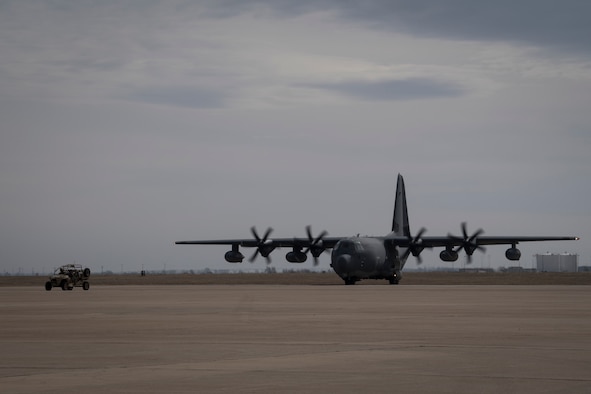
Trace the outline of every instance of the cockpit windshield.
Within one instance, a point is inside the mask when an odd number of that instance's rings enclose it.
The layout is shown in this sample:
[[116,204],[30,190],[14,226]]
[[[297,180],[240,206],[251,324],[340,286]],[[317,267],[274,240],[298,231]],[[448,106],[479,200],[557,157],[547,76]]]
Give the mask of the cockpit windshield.
[[336,251],[341,254],[351,254],[355,250],[354,247],[353,242],[352,242],[348,240],[340,240],[335,247],[335,251]]
[[335,251],[339,253],[340,254],[350,254],[362,252],[364,251],[364,247],[360,241],[342,240],[335,245]]

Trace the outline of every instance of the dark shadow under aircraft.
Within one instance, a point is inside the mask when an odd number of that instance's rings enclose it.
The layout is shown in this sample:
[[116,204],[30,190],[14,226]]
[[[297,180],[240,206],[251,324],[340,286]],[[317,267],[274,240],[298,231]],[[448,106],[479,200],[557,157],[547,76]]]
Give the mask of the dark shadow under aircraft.
[[257,248],[249,261],[253,262],[260,253],[270,263],[270,255],[277,247],[293,248],[286,255],[286,261],[293,263],[302,263],[306,261],[308,253],[312,255],[317,266],[319,256],[328,249],[332,249],[331,266],[347,285],[352,285],[362,279],[386,279],[392,284],[398,284],[402,276],[401,272],[409,256],[413,255],[421,262],[420,254],[425,248],[442,247],[440,258],[446,262],[456,261],[461,250],[465,251],[469,263],[475,250],[485,251],[484,245],[512,245],[505,251],[506,258],[513,261],[520,260],[521,252],[516,246],[521,242],[578,240],[578,237],[560,236],[541,237],[535,236],[484,236],[481,228],[469,236],[464,222],[462,226],[462,236],[424,236],[426,229],[422,227],[414,237],[410,231],[403,177],[399,173],[397,184],[392,227],[392,231],[385,236],[373,237],[328,237],[325,231],[314,237],[309,226],[307,228],[307,238],[268,238],[273,230],[269,228],[261,237],[254,228],[250,228],[254,238],[239,239],[180,241],[175,244],[231,245],[232,249],[225,254],[225,261],[232,263],[241,263],[244,257],[239,248],[244,247]]

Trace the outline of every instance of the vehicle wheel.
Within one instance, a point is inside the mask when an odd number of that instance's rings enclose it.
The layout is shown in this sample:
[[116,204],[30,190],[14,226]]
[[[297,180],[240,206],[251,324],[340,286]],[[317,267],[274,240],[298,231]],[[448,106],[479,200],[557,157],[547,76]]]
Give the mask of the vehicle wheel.
[[89,277],[91,273],[91,272],[89,268],[85,268],[83,272],[83,274],[85,277]]
[[83,290],[89,290],[90,285],[89,282],[85,281],[84,283],[83,281]]
[[66,280],[63,280],[61,283],[61,287],[63,291],[68,290],[68,285]]
[[51,281],[47,281],[45,284],[45,288],[47,291],[51,291],[52,289],[52,285]]

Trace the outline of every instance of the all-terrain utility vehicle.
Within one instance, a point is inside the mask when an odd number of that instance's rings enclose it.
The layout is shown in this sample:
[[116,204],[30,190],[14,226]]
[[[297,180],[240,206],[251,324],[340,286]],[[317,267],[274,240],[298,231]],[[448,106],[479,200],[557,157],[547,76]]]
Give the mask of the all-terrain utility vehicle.
[[90,284],[88,281],[90,274],[90,268],[84,268],[84,270],[80,264],[68,264],[62,266],[55,270],[54,274],[50,276],[48,281],[45,284],[45,288],[48,292],[54,287],[61,287],[62,290],[73,290],[74,287],[81,287],[85,290],[89,290]]

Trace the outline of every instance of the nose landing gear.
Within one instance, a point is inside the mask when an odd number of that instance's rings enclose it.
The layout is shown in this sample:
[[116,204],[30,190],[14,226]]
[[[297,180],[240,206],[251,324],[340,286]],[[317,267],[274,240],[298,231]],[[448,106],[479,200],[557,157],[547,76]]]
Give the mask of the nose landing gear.
[[399,273],[395,273],[389,278],[388,279],[390,284],[393,285],[398,285],[401,278],[401,276]]

